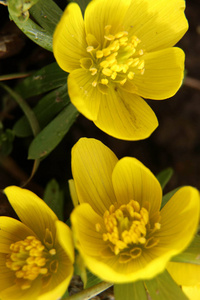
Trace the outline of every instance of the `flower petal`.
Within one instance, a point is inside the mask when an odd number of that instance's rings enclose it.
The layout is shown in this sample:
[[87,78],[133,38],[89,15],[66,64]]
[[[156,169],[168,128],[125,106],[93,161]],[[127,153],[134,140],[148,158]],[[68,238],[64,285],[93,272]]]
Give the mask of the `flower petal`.
[[66,224],[61,221],[57,220],[59,221],[56,221],[57,236],[58,242],[62,247],[65,251],[69,258],[72,263],[74,262],[74,246],[72,237],[72,233],[70,229]]
[[120,31],[123,24],[123,19],[129,7],[131,0],[117,0],[113,1],[101,0],[96,1],[91,1],[86,9],[84,18],[85,22],[86,34],[91,33],[90,34],[94,35],[98,42],[103,46],[105,31],[105,26],[111,25],[111,34],[115,34],[119,29]]
[[161,255],[162,252],[166,257],[169,261],[171,257],[181,252],[188,246],[195,234],[197,227],[199,219],[199,195],[198,191],[194,188],[187,186],[178,190],[162,209],[161,212],[161,229],[154,234],[160,240],[158,245],[155,247],[154,251]]
[[10,253],[10,245],[18,241],[23,240],[28,236],[30,236],[34,235],[34,232],[21,222],[15,219],[8,217],[0,217],[0,229],[1,227],[0,234],[0,253]]
[[90,72],[83,69],[78,69],[70,73],[68,77],[68,90],[71,101],[76,108],[84,115],[89,119],[92,120],[96,120],[102,95],[98,90],[97,88],[92,86],[92,82],[95,81]]
[[10,299],[15,300],[28,300],[26,299],[32,300],[39,299],[37,298],[40,292],[41,288],[41,280],[35,280],[31,282],[33,283],[29,289],[22,290],[19,286],[15,285],[15,284],[7,288],[0,292],[0,296],[2,300],[6,300]]
[[143,99],[138,96],[134,94],[129,93],[123,90],[117,90],[111,87],[108,94],[104,95],[101,100],[99,109],[98,118],[95,122],[94,120],[95,125],[108,134],[116,138],[127,140],[139,140],[147,138],[154,131],[158,125],[157,119],[154,113],[150,107]]
[[76,3],[70,3],[65,10],[57,26],[53,36],[53,52],[56,59],[59,65],[64,71],[69,72],[80,67],[80,59],[83,57],[88,56],[86,49],[87,46],[85,36],[85,31],[83,19],[81,11],[79,7]]
[[190,300],[199,300],[200,298],[200,285],[196,285],[198,286],[184,286],[182,287],[183,291]]
[[179,48],[174,47],[159,51],[146,54],[143,56],[145,63],[145,70],[143,75],[136,74],[134,78],[134,84],[136,85],[137,89],[136,93],[141,96],[147,98],[156,100],[160,100],[168,98],[173,96],[181,86],[184,74],[184,60],[185,56],[183,51]]
[[161,0],[157,1],[145,0],[133,0],[131,5],[124,19],[124,28],[129,31],[129,34],[136,35],[141,41],[140,47],[148,51],[153,51],[162,49],[173,46],[178,42],[188,29],[188,23],[186,18],[184,14],[185,4],[185,0]]
[[111,204],[116,201],[112,185],[111,176],[114,167],[117,161],[117,158],[112,151],[100,142],[94,139],[81,138],[72,149],[72,172],[77,193],[80,204],[85,202],[89,203],[96,212],[102,214],[108,209]]
[[169,262],[167,266],[167,269],[170,274],[177,284],[183,286],[194,286],[200,284],[200,265],[198,265],[187,263],[173,262]]
[[6,254],[2,253],[0,253],[0,294],[1,292],[1,291],[14,285],[15,279],[15,273],[8,268],[7,268],[5,264],[6,258]]
[[159,210],[161,204],[162,194],[162,190],[160,185],[158,181],[148,168],[145,167],[141,162],[134,158],[130,157],[125,157],[119,160],[114,169],[112,177],[114,190],[116,195],[117,201],[121,204],[127,203],[131,200],[135,200],[139,202],[142,207],[145,202],[150,202],[150,215],[155,212]]
[[63,259],[65,260],[59,259],[59,263],[57,273],[53,274],[50,282],[46,289],[44,288],[42,289],[42,293],[38,298],[38,300],[50,300],[61,299],[62,295],[64,294],[68,287],[73,274],[73,269],[74,271],[72,264],[69,260]]
[[46,205],[44,201],[40,199],[37,195],[28,190],[24,189],[14,186],[9,186],[4,191],[9,201],[16,212],[21,221],[34,232],[41,241],[43,241],[45,232],[47,227],[52,233],[55,237],[55,222],[57,218],[53,211]]
[[166,263],[162,265],[162,259],[159,258],[158,261],[156,256],[148,255],[147,252],[144,256],[143,254],[138,258],[127,263],[119,263],[119,256],[113,256],[108,258],[104,258],[101,256],[97,256],[87,255],[89,254],[82,249],[84,248],[79,248],[79,249],[87,267],[90,271],[103,280],[110,282],[117,283],[124,283],[133,282],[142,279],[150,279],[163,271],[165,267]]
[[92,208],[88,203],[83,203],[76,207],[72,212],[70,217],[72,225],[75,241],[76,246],[80,252],[83,256],[83,257],[88,256],[95,256],[98,260],[100,257],[100,251],[105,248],[104,242],[102,238],[102,233],[96,231],[96,229],[95,225],[98,223],[102,226],[104,226],[103,221],[103,220]]
[[53,274],[50,282],[47,287],[42,289],[42,295],[37,300],[49,300],[60,299],[67,289],[73,274],[74,268],[73,269],[74,255],[74,250],[71,230],[69,228],[66,224],[58,220],[56,223],[57,234],[56,253],[58,260],[58,267],[57,272]]

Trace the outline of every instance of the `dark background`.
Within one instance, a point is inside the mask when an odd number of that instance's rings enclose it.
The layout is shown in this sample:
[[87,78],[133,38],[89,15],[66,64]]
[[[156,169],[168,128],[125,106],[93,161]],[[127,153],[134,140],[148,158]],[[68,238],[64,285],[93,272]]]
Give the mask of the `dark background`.
[[[169,191],[181,185],[191,185],[200,188],[200,4],[199,0],[187,1],[186,15],[190,24],[190,28],[186,34],[178,44],[186,53],[186,63],[187,77],[184,84],[178,92],[173,98],[163,101],[148,101],[158,118],[160,125],[148,140],[133,142],[122,141],[113,138],[103,133],[88,120],[80,115],[69,132],[59,146],[43,161],[34,177],[26,187],[42,197],[46,185],[53,177],[57,180],[61,187],[65,192],[65,217],[69,215],[71,208],[71,201],[68,194],[68,185],[67,181],[71,178],[71,148],[77,142],[80,137],[92,137],[100,140],[115,152],[118,157],[131,156],[135,157],[145,164],[155,174],[168,167],[172,167],[175,173],[166,187],[165,192]],[[0,75],[37,70],[46,65],[54,61],[53,54],[39,47],[20,32],[13,22],[9,21],[7,7],[0,5]],[[27,151],[30,140],[26,139],[15,138],[13,146],[13,150],[8,157],[0,157],[0,190],[9,185],[16,185],[20,186],[30,175],[32,167],[32,161],[27,161]],[[22,114],[21,110],[16,106],[10,108],[9,113],[0,112],[0,120],[2,120],[6,127],[11,128]],[[0,215],[15,216],[4,195],[0,193]],[[5,81],[9,86],[14,87],[19,80]],[[0,89],[0,104],[4,102],[5,92]],[[7,41],[7,48],[6,52],[1,50],[2,41]],[[64,9],[66,1],[56,1]]]

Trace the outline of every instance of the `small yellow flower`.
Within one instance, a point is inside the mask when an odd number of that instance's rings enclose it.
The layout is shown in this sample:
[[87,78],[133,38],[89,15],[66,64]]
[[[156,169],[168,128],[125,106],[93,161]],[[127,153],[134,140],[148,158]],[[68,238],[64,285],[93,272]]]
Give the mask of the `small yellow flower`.
[[21,221],[8,217],[0,217],[0,299],[5,300],[57,300],[63,295],[67,288],[73,273],[74,252],[71,232],[68,226],[59,220],[51,209],[39,198],[34,193],[22,188],[12,186],[6,188],[4,191]]
[[174,95],[182,83],[184,67],[184,53],[181,49],[173,47],[187,31],[188,24],[184,14],[185,0],[179,0],[92,0],[87,7],[83,18],[80,8],[76,3],[69,4],[63,14],[54,34],[53,41],[53,49],[54,55],[60,67],[65,71],[70,73],[68,77],[68,90],[71,101],[80,112],[95,123],[100,129],[117,138],[128,140],[137,140],[147,138],[158,126],[157,118],[151,108],[141,97],[157,100],[165,99]]
[[194,187],[184,187],[177,191],[167,204],[160,210],[162,195],[161,186],[150,170],[135,158],[127,157],[118,160],[112,151],[96,139],[79,139],[72,151],[72,170],[75,189],[80,203],[71,214],[71,220],[76,246],[89,270],[105,281],[117,283],[131,282],[141,279],[150,279],[165,269],[167,263],[172,257],[185,249],[192,239],[197,228],[199,215],[199,193]]
[[199,300],[200,298],[200,265],[198,265],[187,263],[174,262],[170,262],[167,266],[167,270],[178,285],[182,286],[182,288],[184,292],[190,300]]

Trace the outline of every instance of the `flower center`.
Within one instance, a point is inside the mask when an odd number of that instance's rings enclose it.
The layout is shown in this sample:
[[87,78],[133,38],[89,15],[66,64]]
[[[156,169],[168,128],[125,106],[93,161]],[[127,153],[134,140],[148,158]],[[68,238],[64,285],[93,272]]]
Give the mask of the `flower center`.
[[[39,276],[42,276],[43,280],[43,286],[49,283],[52,273],[56,273],[58,266],[58,262],[55,258],[56,253],[56,249],[52,248],[46,247],[36,237],[32,236],[27,236],[24,240],[18,241],[10,245],[11,253],[7,254],[6,259],[6,266],[10,269],[15,272],[16,280],[16,284],[20,286],[21,289],[27,289],[31,287],[31,283]],[[51,232],[46,228],[46,236],[48,236]]]
[[87,51],[91,56],[91,58],[85,58],[81,59],[80,63],[83,68],[89,70],[94,78],[92,84],[95,88],[97,86],[102,93],[107,93],[109,83],[119,84],[121,87],[128,88],[128,83],[132,82],[131,89],[129,86],[131,93],[136,88],[133,84],[133,79],[135,74],[144,74],[144,60],[141,58],[144,53],[144,50],[138,48],[140,41],[136,36],[129,36],[129,33],[126,31],[121,31],[114,35],[110,34],[111,25],[105,26],[104,40],[103,45],[101,50],[100,46],[94,35],[88,34],[86,38],[88,44]]
[[119,261],[123,263],[139,257],[144,249],[151,248],[158,244],[159,240],[153,236],[155,231],[159,230],[161,226],[159,222],[160,220],[160,215],[158,211],[150,220],[148,209],[149,211],[149,203],[145,203],[144,207],[140,207],[140,205],[137,201],[131,200],[128,204],[124,204],[120,206],[116,204],[110,206],[109,210],[105,211],[103,218],[105,226],[104,230],[100,224],[96,224],[96,229],[98,232],[102,232],[102,236],[103,240],[106,244],[106,248],[103,250],[102,255],[108,256],[119,255]]

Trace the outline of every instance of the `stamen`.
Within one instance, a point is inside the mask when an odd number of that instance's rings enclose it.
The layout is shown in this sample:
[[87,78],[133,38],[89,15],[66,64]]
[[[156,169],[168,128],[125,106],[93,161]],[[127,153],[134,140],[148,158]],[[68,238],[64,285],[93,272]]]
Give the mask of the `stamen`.
[[86,39],[88,45],[86,49],[88,53],[89,57],[81,58],[80,63],[81,67],[86,70],[89,70],[92,76],[97,75],[95,79],[92,83],[92,87],[98,87],[99,91],[104,94],[108,92],[108,88],[111,86],[109,82],[113,83],[117,88],[118,84],[122,89],[124,89],[134,93],[138,89],[134,84],[134,78],[135,74],[139,75],[143,75],[145,71],[145,61],[141,58],[144,53],[144,49],[137,49],[138,45],[142,42],[134,35],[130,37],[128,31],[120,31],[114,34],[111,30],[111,25],[106,25],[104,33],[104,40],[101,44],[97,41],[96,37],[91,34],[87,34]]
[[[31,287],[31,282],[36,279],[40,275],[45,275],[51,276],[51,257],[56,255],[56,249],[54,248],[47,250],[53,243],[53,237],[51,231],[47,228],[44,241],[48,247],[47,249],[35,236],[29,236],[22,240],[12,244],[10,246],[11,253],[7,254],[6,261],[6,266],[15,273],[16,283],[22,290],[27,289]],[[55,266],[59,263],[54,258]],[[53,273],[57,270],[54,266]]]
[[[150,208],[150,205],[146,202],[144,207],[140,207],[139,201],[131,200],[128,204],[124,204],[120,206],[116,204],[110,206],[109,210],[106,210],[103,216],[104,224],[104,229],[98,222],[95,227],[97,232],[102,232],[102,238],[103,240],[109,248],[114,255],[119,255],[120,257],[119,261],[122,262],[128,261],[132,259],[135,259],[141,255],[143,248],[149,248],[153,247],[158,244],[159,240],[153,236],[154,232],[160,229],[160,222],[155,222],[152,227],[149,222],[149,212],[145,207]],[[153,217],[156,220],[160,218],[159,212],[156,212]]]

